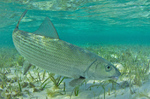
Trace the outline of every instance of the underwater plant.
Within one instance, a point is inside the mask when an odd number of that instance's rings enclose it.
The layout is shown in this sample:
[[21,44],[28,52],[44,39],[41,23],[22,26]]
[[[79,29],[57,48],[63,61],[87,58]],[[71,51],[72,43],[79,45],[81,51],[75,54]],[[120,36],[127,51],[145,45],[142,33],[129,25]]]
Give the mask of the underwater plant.
[[[96,47],[90,46],[88,49],[112,62],[120,70],[121,74],[119,78],[119,84],[116,82],[112,80],[107,81],[103,82],[99,82],[98,84],[94,83],[87,89],[92,91],[93,87],[96,87],[102,89],[97,93],[103,96],[97,97],[95,98],[98,98],[107,99],[107,95],[111,96],[113,93],[115,97],[116,96],[118,95],[117,90],[119,89],[123,89],[128,88],[130,92],[130,94],[134,94],[135,95],[135,99],[138,97],[146,98],[150,98],[147,91],[142,92],[138,92],[138,90],[136,87],[140,88],[141,86],[149,80],[150,76],[149,77],[150,71],[150,66],[149,68],[150,58],[147,56],[150,56],[150,52],[149,50],[145,51],[143,49],[136,47],[135,49],[133,46],[129,47],[113,46],[104,46]],[[19,54],[14,51],[15,54],[11,54],[9,55],[4,53],[0,54],[0,63],[2,67],[0,69],[0,89],[1,97],[5,99],[9,98],[12,99],[23,98],[24,94],[28,97],[32,97],[32,95],[36,92],[40,92],[44,90],[46,90],[47,95],[46,99],[60,95],[70,94],[70,89],[68,92],[68,90],[65,83],[65,77],[58,76],[54,74],[46,72],[45,70],[40,69],[33,66],[30,69],[32,70],[27,73],[28,74],[23,76],[22,73],[22,65],[24,60]],[[78,96],[80,97],[79,93],[82,93],[81,89],[83,86],[81,88],[78,86],[72,91],[72,95],[77,97]],[[87,82],[84,82],[85,86],[85,89],[88,85]],[[122,66],[124,68],[119,68],[118,64]],[[9,75],[14,75],[10,79]],[[49,85],[53,84],[54,88]],[[46,88],[50,87],[50,89]],[[124,94],[124,92],[121,93]]]
[[22,87],[18,79],[19,92],[22,92]]
[[49,89],[47,89],[47,96],[52,97],[54,97],[58,95],[63,95],[61,92],[57,91],[53,91]]
[[[149,61],[147,57],[150,56],[150,51],[148,51],[144,49],[146,47],[143,47],[143,50],[141,46],[126,46],[128,47],[122,46],[103,46],[99,47],[92,48],[86,48],[89,49],[93,52],[96,52],[98,55],[103,57],[109,61],[116,64],[118,63],[121,64],[122,68],[118,67],[119,71],[120,69],[121,75],[119,78],[120,81],[123,81],[120,86],[121,88],[125,88],[129,87],[130,91],[131,95],[132,94],[136,93],[134,87],[133,89],[133,85],[139,86],[139,87],[143,85],[149,78],[149,73],[150,69],[149,65]],[[115,88],[117,86],[112,86],[112,88]],[[109,83],[111,83],[110,81]],[[105,49],[107,50],[104,50]]]
[[78,96],[79,92],[79,87],[81,86],[76,86],[74,89],[74,95],[77,96]]
[[[49,76],[47,79],[44,80],[43,82],[41,83],[41,85],[40,85],[44,89],[46,86],[50,81],[48,81],[50,78]],[[47,81],[48,81],[48,82]]]
[[46,70],[44,70],[42,80],[46,79],[45,78]]
[[63,77],[59,76],[55,78],[53,73],[51,73],[50,72],[49,77],[53,83],[56,89],[57,88],[58,88],[62,82],[66,77]]

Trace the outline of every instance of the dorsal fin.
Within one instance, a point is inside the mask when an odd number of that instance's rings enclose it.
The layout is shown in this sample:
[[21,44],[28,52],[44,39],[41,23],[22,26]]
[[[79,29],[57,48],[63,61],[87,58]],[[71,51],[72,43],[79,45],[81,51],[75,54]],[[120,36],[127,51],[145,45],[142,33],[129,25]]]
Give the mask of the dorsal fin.
[[45,18],[45,19],[38,29],[34,32],[32,33],[44,36],[50,37],[54,39],[59,39],[59,37],[56,30],[54,26],[48,17]]

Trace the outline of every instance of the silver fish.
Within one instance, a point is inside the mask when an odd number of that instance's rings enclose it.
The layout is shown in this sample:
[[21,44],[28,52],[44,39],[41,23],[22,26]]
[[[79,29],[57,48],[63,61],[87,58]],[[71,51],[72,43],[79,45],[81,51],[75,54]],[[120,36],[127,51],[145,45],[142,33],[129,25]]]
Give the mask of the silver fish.
[[109,62],[103,58],[89,51],[59,39],[57,32],[49,18],[47,16],[41,25],[36,31],[32,33],[23,31],[18,29],[20,21],[25,15],[27,11],[27,9],[22,15],[16,27],[13,32],[12,36],[14,44],[17,50],[26,60],[25,64],[25,69],[24,74],[26,73],[31,65],[32,64],[53,73],[64,76],[74,78],[74,80],[69,84],[72,86],[76,85],[84,79],[95,80],[105,80],[119,77],[121,73]]

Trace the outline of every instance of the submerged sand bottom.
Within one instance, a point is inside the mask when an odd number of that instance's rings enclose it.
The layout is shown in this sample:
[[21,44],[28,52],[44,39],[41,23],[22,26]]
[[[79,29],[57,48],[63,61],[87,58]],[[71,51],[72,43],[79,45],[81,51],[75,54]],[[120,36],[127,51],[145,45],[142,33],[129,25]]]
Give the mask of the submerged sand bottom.
[[122,74],[118,80],[114,83],[106,81],[89,80],[84,83],[79,87],[77,87],[75,91],[73,87],[69,86],[69,82],[73,79],[69,78],[65,78],[60,84],[61,85],[56,86],[54,82],[57,81],[55,82],[61,81],[63,77],[60,78],[60,76],[48,72],[44,70],[34,66],[32,66],[28,73],[25,75],[21,74],[23,70],[22,67],[24,60],[17,52],[14,48],[9,49],[7,48],[3,48],[2,47],[0,56],[1,60],[0,67],[0,99],[56,99],[105,99],[150,99],[150,87],[149,66],[150,52],[149,50],[150,46],[132,45],[119,45],[95,46],[90,45],[86,46],[81,46],[101,56],[110,61],[119,69]]

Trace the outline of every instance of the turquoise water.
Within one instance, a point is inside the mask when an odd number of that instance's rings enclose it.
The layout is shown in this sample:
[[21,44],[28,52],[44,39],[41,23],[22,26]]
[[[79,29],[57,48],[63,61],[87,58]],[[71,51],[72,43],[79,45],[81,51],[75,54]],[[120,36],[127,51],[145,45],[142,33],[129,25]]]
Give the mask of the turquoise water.
[[[0,68],[0,99],[11,99],[9,98],[28,99],[32,98],[41,99],[50,99],[52,98],[46,98],[50,95],[54,95],[54,99],[71,99],[68,96],[72,95],[72,99],[104,99],[105,94],[107,99],[125,99],[124,97],[131,99],[141,99],[141,97],[150,99],[150,69],[149,65],[150,61],[150,17],[150,0],[0,0]],[[27,8],[28,12],[27,13],[21,22],[19,28],[24,31],[32,32],[36,30],[40,25],[46,16],[50,18],[56,29],[60,38],[60,39],[82,47],[97,54],[98,55],[106,59],[116,66],[122,74],[117,81],[117,85],[112,85],[115,84],[110,82],[96,81],[92,82],[92,81],[87,82],[80,87],[79,96],[70,93],[73,92],[73,87],[71,90],[66,84],[66,90],[62,94],[62,90],[65,86],[64,82],[67,84],[70,80],[66,79],[60,84],[61,88],[55,91],[54,85],[50,79],[47,80],[49,73],[39,68],[32,66],[27,75],[25,76],[22,75],[22,66],[25,60],[17,51],[14,46],[12,40],[12,33],[21,15]],[[96,86],[90,90],[89,86]],[[44,85],[44,89],[39,89],[42,87],[40,86]],[[34,88],[29,84],[33,84],[35,86]],[[94,84],[100,84],[98,87]],[[20,84],[22,85],[22,89],[20,88]],[[22,84],[26,84],[25,88]],[[52,90],[54,93],[51,92],[51,88]],[[42,75],[47,75],[46,77]],[[20,89],[22,91],[17,91]],[[104,86],[105,88],[105,93],[104,90]],[[61,94],[57,94],[60,92]]]
[[20,25],[20,29],[31,32],[35,31],[42,22],[47,15],[50,18],[54,25],[61,39],[77,45],[90,43],[91,44],[141,44],[139,45],[146,44],[150,45],[150,32],[149,34],[150,28],[150,0],[137,0],[139,1],[131,0],[117,0],[114,1],[110,0],[107,1],[103,0],[49,0],[51,1],[43,0],[32,0],[34,1],[26,0],[5,0],[5,2],[1,0],[0,3],[0,41],[0,45],[6,45],[13,46],[12,37],[11,39],[12,32],[15,27],[20,16],[25,9],[29,10],[26,16]]

